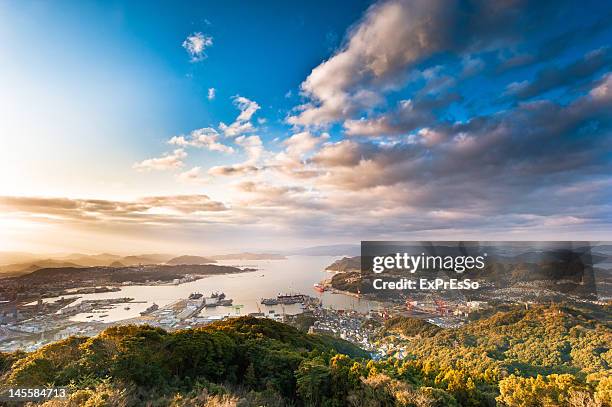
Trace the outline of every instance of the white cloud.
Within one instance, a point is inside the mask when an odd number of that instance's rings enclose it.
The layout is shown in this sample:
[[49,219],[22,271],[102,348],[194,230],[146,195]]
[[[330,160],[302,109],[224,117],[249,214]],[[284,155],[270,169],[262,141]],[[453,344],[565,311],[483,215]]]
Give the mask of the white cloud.
[[259,171],[261,169],[257,166],[265,151],[262,140],[259,136],[253,135],[249,136],[243,135],[235,139],[236,144],[240,146],[244,151],[246,158],[243,162],[231,165],[217,166],[211,167],[208,171],[208,175],[221,176],[230,176],[245,175]]
[[[491,43],[510,35],[510,28],[518,25],[523,15],[520,8],[526,6],[521,2],[474,2],[470,11],[470,20],[464,19],[463,2],[440,0],[390,0],[379,2],[369,9],[362,20],[348,33],[345,46],[329,59],[314,68],[301,85],[302,94],[309,98],[309,102],[297,107],[296,113],[286,119],[290,124],[306,126],[320,126],[339,120],[350,118],[361,109],[371,109],[383,101],[382,94],[401,88],[409,76],[410,68],[434,54],[443,51],[460,51],[468,49],[472,52],[484,48]],[[478,68],[479,62],[475,60],[465,60],[470,70]]]
[[237,117],[236,121],[247,121],[251,120],[252,116],[260,109],[260,106],[255,102],[244,97],[240,96],[234,97],[234,102],[237,106],[241,112],[239,116]]
[[362,118],[358,120],[347,120],[344,122],[345,134],[351,136],[376,136],[406,133],[427,123],[431,118],[431,114],[430,109],[417,105],[410,100],[401,100],[395,110],[384,113],[372,118]]
[[242,122],[236,121],[228,125],[222,122],[219,124],[219,128],[223,133],[227,137],[236,137],[248,133],[255,131],[255,128],[251,122]]
[[591,90],[590,94],[594,99],[599,100],[606,100],[612,98],[612,73],[607,73],[604,77],[600,84]]
[[218,151],[228,153],[233,153],[234,151],[232,147],[224,145],[218,141],[219,134],[214,128],[201,128],[191,132],[188,138],[184,136],[174,136],[167,142],[170,144],[185,147],[205,148],[211,151]]
[[301,85],[302,92],[315,102],[302,107],[299,114],[288,119],[290,123],[303,125],[322,124],[349,116],[356,110],[354,98],[357,92],[364,91],[369,84],[374,83],[379,87],[385,87],[397,85],[406,66],[439,47],[444,33],[439,24],[431,23],[444,19],[445,2],[438,1],[409,3],[404,1],[388,1],[377,5],[370,9],[361,23],[350,33],[346,47],[328,60],[316,67]]
[[205,35],[200,32],[195,32],[190,35],[186,38],[182,44],[182,47],[186,49],[190,57],[191,62],[198,62],[203,60],[207,58],[206,49],[213,45],[213,37]]
[[291,157],[300,158],[304,155],[312,151],[322,142],[330,138],[328,133],[324,133],[319,137],[314,136],[313,134],[307,131],[304,131],[293,135],[284,141],[283,143],[286,147],[286,153]]
[[219,124],[219,128],[226,137],[235,137],[252,132],[256,129],[251,122],[253,116],[260,108],[259,104],[247,98],[238,95],[233,98],[233,104],[240,110],[240,114],[237,117],[234,122],[228,125],[222,122]]
[[418,135],[422,138],[420,139],[423,144],[430,147],[441,143],[447,140],[448,135],[441,131],[428,128],[423,128],[418,131]]
[[329,139],[329,134],[327,133],[317,136],[308,131],[305,131],[294,134],[281,143],[286,147],[283,151],[279,152],[266,162],[265,168],[274,169],[284,174],[288,174],[292,177],[305,178],[309,178],[315,175],[306,163],[310,156],[312,155],[319,145]]
[[259,161],[264,151],[263,143],[259,136],[254,135],[252,136],[241,136],[235,139],[236,144],[242,147],[247,155],[247,159],[246,164],[254,164]]
[[234,165],[214,166],[208,170],[208,174],[214,176],[243,176],[255,173],[259,170],[256,166],[247,165],[239,164],[232,164]]
[[188,155],[182,148],[179,148],[170,153],[165,153],[162,157],[156,158],[147,159],[140,162],[134,164],[133,168],[139,171],[161,170],[165,170],[176,169],[181,168],[184,164],[182,160]]
[[215,99],[216,95],[216,89],[213,87],[208,89],[207,96],[208,100],[212,100]]

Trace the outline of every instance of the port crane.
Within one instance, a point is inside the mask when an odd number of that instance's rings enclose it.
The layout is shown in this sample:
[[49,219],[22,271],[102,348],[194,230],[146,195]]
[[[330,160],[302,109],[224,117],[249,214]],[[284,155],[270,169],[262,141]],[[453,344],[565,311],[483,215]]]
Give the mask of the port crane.
[[414,301],[409,297],[408,296],[405,303],[408,314],[412,314],[413,309],[414,311],[416,301]]
[[444,316],[448,311],[445,301],[444,301],[441,299],[437,299],[433,302],[435,302],[437,310],[441,316]]

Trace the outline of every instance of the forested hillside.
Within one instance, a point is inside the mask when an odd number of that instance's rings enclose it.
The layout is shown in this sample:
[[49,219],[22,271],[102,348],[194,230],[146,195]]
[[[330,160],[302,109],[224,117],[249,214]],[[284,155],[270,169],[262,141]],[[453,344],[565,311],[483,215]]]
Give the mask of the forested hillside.
[[[497,313],[455,329],[441,329],[422,321],[409,318],[396,318],[388,320],[379,345],[386,348],[394,363],[387,362],[384,369],[394,378],[398,372],[409,372],[410,378],[418,377],[421,383],[448,390],[463,405],[496,405],[513,406],[595,406],[610,405],[612,398],[612,349],[612,332],[608,323],[597,321],[592,315],[610,314],[610,307],[600,307],[580,310],[569,306],[553,305],[549,306],[536,306],[528,310],[519,308]],[[397,362],[396,356],[402,357],[403,361]]]
[[[590,314],[571,307],[539,306],[529,310],[517,309],[496,313],[456,329],[442,329],[407,318],[390,319],[381,332],[379,344],[390,357],[371,361],[363,351],[343,341],[303,333],[289,326],[268,320],[244,317],[210,325],[203,328],[169,333],[156,328],[128,326],[112,328],[93,338],[72,338],[49,345],[33,353],[2,354],[0,358],[1,386],[67,386],[72,389],[71,400],[47,402],[46,406],[103,406],[126,405],[183,406],[281,406],[285,405],[334,406],[609,406],[612,399],[612,358],[610,326],[595,320]],[[598,312],[610,312],[606,307]]]

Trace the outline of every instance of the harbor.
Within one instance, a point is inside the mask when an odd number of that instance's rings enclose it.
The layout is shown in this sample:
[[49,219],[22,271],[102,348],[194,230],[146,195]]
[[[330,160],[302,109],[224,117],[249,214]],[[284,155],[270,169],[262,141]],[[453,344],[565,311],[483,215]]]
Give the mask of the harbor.
[[[29,306],[33,311],[22,309],[14,311],[20,315],[31,313],[31,317],[19,319],[19,324],[7,324],[0,327],[3,351],[18,349],[35,349],[51,341],[71,335],[91,336],[110,326],[133,323],[138,324],[150,324],[167,329],[176,329],[197,326],[234,316],[249,315],[282,321],[293,315],[301,314],[312,305],[313,297],[322,307],[336,310],[343,309],[364,312],[380,308],[379,304],[330,291],[320,292],[313,290],[314,285],[330,276],[324,269],[334,258],[325,256],[294,256],[281,260],[249,260],[247,264],[238,264],[234,261],[228,261],[224,264],[253,267],[255,271],[238,274],[222,274],[171,285],[122,285],[117,288],[84,290],[59,297],[43,298]],[[274,300],[266,303],[262,305],[262,299]]]

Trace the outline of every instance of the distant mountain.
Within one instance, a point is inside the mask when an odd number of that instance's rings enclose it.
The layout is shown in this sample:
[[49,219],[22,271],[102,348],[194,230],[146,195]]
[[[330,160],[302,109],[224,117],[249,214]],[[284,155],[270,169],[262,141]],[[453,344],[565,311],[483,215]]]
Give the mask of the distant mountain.
[[298,249],[288,252],[288,254],[298,255],[313,256],[355,256],[360,254],[360,245],[343,244],[334,245],[318,246],[300,249]]
[[56,267],[39,269],[30,273],[21,275],[12,279],[23,284],[47,284],[47,286],[69,279],[73,281],[87,281],[96,280],[96,284],[100,285],[122,283],[128,281],[139,283],[149,281],[170,281],[182,278],[186,275],[213,275],[246,272],[254,269],[210,264],[200,265],[174,265],[160,264],[162,265],[131,266],[120,268],[112,268],[107,266],[95,267]]
[[[18,275],[35,271],[40,269],[47,268],[88,267],[100,267],[104,266],[121,267],[143,264],[163,264],[176,257],[174,255],[162,254],[148,254],[124,256],[106,253],[92,255],[77,253],[58,255],[50,255],[50,257],[44,257],[26,253],[14,252],[0,252],[0,263],[5,265],[0,266],[0,275],[6,276],[11,275]],[[191,261],[187,263],[179,263],[182,264],[202,264],[216,262],[207,258],[205,263]],[[11,262],[6,262],[11,259],[19,261]],[[196,256],[183,256],[186,257],[198,257]]]
[[253,253],[246,252],[240,253],[221,255],[212,256],[213,259],[218,260],[282,260],[287,258],[284,255],[272,253]]
[[119,262],[123,265],[132,266],[130,265],[147,264],[159,264],[164,263],[175,257],[175,255],[165,254],[146,254],[123,256],[114,254],[106,253],[90,255],[78,253],[75,253],[61,257],[61,259],[79,264],[85,266],[110,266],[114,262]]
[[109,265],[113,262],[122,260],[122,256],[107,253],[91,255],[76,253],[65,256],[61,259],[76,263],[85,266],[100,266]]
[[216,262],[216,260],[209,258],[198,256],[186,255],[175,257],[166,262],[166,264],[173,265],[198,265],[214,263]]
[[174,255],[159,254],[144,254],[140,255],[134,255],[123,257],[120,261],[126,265],[149,264],[157,264],[164,263],[177,256]]
[[30,262],[47,257],[48,256],[42,256],[24,252],[4,251],[0,253],[0,265],[6,265],[18,263],[23,263]]
[[330,265],[326,267],[326,271],[342,272],[357,271],[361,270],[361,256],[356,256],[354,257],[344,257],[341,259],[334,262]]
[[32,262],[12,264],[0,267],[0,274],[5,275],[18,275],[23,274],[30,273],[37,270],[45,268],[76,267],[82,267],[82,265],[76,263],[58,260],[50,259],[45,259],[41,260],[36,260]]

